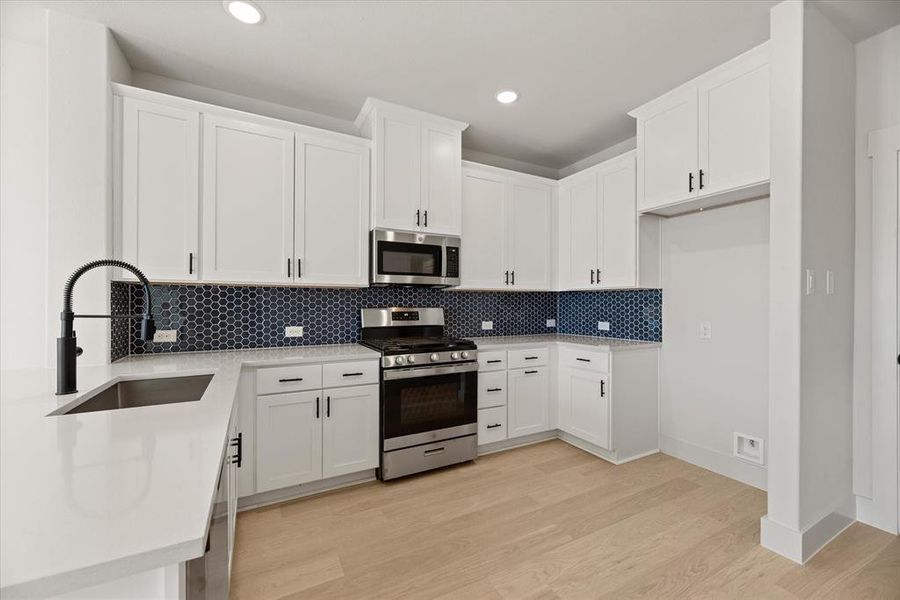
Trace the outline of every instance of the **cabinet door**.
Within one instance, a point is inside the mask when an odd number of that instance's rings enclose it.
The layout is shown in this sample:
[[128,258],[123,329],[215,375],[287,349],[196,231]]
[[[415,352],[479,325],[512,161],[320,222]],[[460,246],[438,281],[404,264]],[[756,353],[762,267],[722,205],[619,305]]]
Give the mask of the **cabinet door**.
[[[373,227],[412,231],[421,229],[421,130],[419,118],[397,115],[380,114],[376,119],[376,129],[374,137],[376,142],[375,157],[373,220]],[[417,210],[419,219],[417,226]]]
[[314,391],[258,396],[257,401],[257,418],[256,429],[257,451],[257,492],[268,491],[315,480],[322,479],[322,452],[321,391]]
[[325,402],[325,417],[323,423],[323,452],[322,459],[324,477],[331,477],[379,467],[379,385],[362,386],[324,390]]
[[460,251],[460,263],[461,287],[481,289],[500,289],[508,287],[504,282],[504,271],[507,270],[505,241],[506,227],[505,207],[506,177],[486,171],[466,169],[463,175],[463,240]]
[[122,160],[122,259],[139,267],[150,280],[194,280],[198,278],[199,208],[200,204],[199,169],[200,146],[199,113],[126,97],[123,101]]
[[422,125],[422,229],[430,233],[454,235],[459,235],[461,230],[461,132],[455,129],[449,129],[424,121]]
[[642,181],[641,210],[663,206],[696,196],[698,192],[697,167],[698,163],[698,112],[696,87],[669,95],[662,101],[655,113],[638,120],[639,175]]
[[238,469],[237,458],[240,452],[238,433],[238,405],[236,402],[233,408],[229,426],[227,457],[228,479],[228,494],[227,505],[229,529],[228,534],[228,550],[229,554],[228,571],[230,575],[235,543],[235,533],[238,497]]
[[296,153],[295,216],[295,246],[297,254],[296,272],[292,274],[296,282],[305,284],[366,286],[368,280],[367,257],[369,175],[368,148],[332,139],[304,136],[298,138]]
[[769,179],[769,70],[767,53],[756,52],[747,59],[718,70],[699,85],[699,115],[700,167],[703,171],[701,195],[716,193]]
[[510,179],[506,210],[508,226],[507,240],[508,266],[511,270],[510,287],[534,290],[549,290],[551,285],[551,204],[552,188],[547,185]]
[[293,281],[293,267],[287,263],[293,259],[294,201],[294,139],[293,132],[234,120],[204,116],[203,239],[202,267],[204,280],[268,283],[287,283]]
[[608,288],[632,287],[636,285],[637,271],[636,257],[637,239],[637,217],[635,199],[635,161],[632,154],[622,160],[611,163],[609,167],[599,172],[599,184],[602,207],[600,230],[600,272],[598,276],[598,282],[601,287]]
[[564,260],[568,267],[568,276],[561,282],[564,288],[589,289],[596,285],[596,270],[600,268],[598,230],[600,203],[596,173],[591,172],[560,187],[560,204],[567,203],[565,230],[560,239],[566,238],[563,244],[568,244]]
[[538,367],[530,369],[509,370],[508,375],[508,437],[512,438],[549,430],[549,372],[547,367]]
[[[584,440],[606,449],[611,449],[611,415],[609,397],[609,381],[608,376],[585,370],[568,368],[563,370],[562,375],[565,379],[562,392],[566,394],[565,403],[565,431]],[[561,423],[563,418],[561,413]]]

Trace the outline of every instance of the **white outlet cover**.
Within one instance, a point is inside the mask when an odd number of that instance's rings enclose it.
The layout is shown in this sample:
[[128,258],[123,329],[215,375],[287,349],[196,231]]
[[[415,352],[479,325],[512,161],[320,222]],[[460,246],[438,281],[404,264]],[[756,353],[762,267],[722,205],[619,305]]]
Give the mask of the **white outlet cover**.
[[610,323],[605,321],[599,321],[598,324],[598,330],[601,331],[609,331],[610,329]]
[[285,337],[291,338],[296,337],[303,337],[304,333],[304,328],[301,326],[286,326],[285,329]]
[[712,335],[711,328],[711,322],[707,321],[700,322],[699,331],[699,335],[700,339],[711,339]]
[[481,330],[493,330],[493,321],[482,321],[481,324]]
[[158,343],[173,343],[177,341],[177,330],[156,330],[153,338],[153,342]]
[[811,295],[815,293],[816,286],[815,281],[815,271],[812,269],[807,269],[805,273],[805,280],[806,294]]
[[743,460],[757,464],[764,465],[764,440],[758,437],[752,436],[734,431],[734,456]]
[[826,292],[825,290],[826,295],[834,295],[834,287],[835,283],[834,278],[834,272],[831,270],[826,270]]
[[555,328],[556,326],[556,319],[547,319],[546,323],[546,327],[549,328]]

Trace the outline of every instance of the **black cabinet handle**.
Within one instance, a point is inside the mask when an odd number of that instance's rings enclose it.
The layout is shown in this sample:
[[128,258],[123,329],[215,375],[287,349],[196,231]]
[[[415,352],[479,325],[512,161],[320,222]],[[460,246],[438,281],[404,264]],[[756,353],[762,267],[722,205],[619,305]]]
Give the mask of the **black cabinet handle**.
[[699,189],[702,190],[704,186],[703,179],[703,171],[701,168],[699,171]]
[[590,282],[593,286],[594,283],[595,273],[593,269],[591,271],[590,278]]
[[189,274],[193,274],[193,252],[189,252]]
[[302,265],[301,258],[298,257],[296,260],[297,260],[297,277],[298,279],[302,277]]
[[598,269],[596,269],[596,281],[598,285],[601,283],[601,271],[598,267]]
[[232,464],[236,464],[239,469],[242,465],[242,434],[243,433],[239,432],[237,438],[232,438],[230,445],[237,449],[236,455],[232,457]]
[[417,209],[416,214],[416,225],[419,226],[420,226],[420,216],[421,211]]
[[490,360],[486,361],[488,365],[489,364],[501,363],[503,361],[500,359],[493,359],[495,360]]
[[361,372],[355,372],[353,373],[345,373],[341,376],[346,377],[361,376],[365,373]]
[[296,377],[294,378],[282,378],[278,380],[280,383],[289,382],[303,381],[303,377]]
[[576,358],[577,361],[586,362],[591,362],[591,360],[590,359],[580,358]]
[[318,396],[316,399],[316,419],[320,419],[320,399]]
[[425,210],[424,213],[424,226],[427,227],[428,225],[428,210]]
[[527,356],[523,359],[526,360],[535,360],[539,358],[538,356]]
[[515,285],[515,270],[511,271],[511,285]]
[[329,417],[330,419],[330,396],[327,396],[326,403],[326,417]]
[[531,374],[535,374],[539,372],[536,370],[527,370],[524,372],[526,375]]
[[497,392],[502,391],[502,388],[490,388],[485,391],[489,392]]
[[291,275],[291,264],[292,260],[293,259],[289,258],[287,260],[287,275],[290,279]]
[[508,285],[509,285],[509,276],[510,272],[508,270],[506,271],[505,272],[505,284]]
[[500,427],[503,425],[499,423],[496,424],[488,425],[487,424],[486,429],[491,429],[495,428]]
[[601,397],[605,397],[605,380],[601,380],[601,394],[600,392]]
[[689,192],[692,192],[693,190],[693,174],[691,171],[689,174]]

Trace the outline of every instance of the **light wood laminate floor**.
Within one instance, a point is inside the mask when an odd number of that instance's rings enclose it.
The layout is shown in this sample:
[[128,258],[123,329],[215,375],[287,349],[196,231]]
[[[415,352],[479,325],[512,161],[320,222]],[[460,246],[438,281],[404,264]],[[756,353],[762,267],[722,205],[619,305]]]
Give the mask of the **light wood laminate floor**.
[[443,599],[666,598],[814,598],[843,599],[900,598],[900,538],[856,523],[803,567],[759,547],[759,519],[766,511],[765,493],[660,453],[617,467],[556,440],[479,458],[477,462],[390,482],[376,482],[239,514],[232,584],[232,599],[439,598]]

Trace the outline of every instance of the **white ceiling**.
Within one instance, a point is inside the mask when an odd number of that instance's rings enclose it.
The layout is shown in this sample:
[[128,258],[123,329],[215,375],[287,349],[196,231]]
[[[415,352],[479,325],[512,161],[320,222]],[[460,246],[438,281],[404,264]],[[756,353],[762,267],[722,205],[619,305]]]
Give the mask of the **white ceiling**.
[[[41,3],[54,9],[104,23],[111,28],[134,69],[352,121],[368,95],[469,122],[464,147],[557,169],[634,135],[634,123],[625,112],[768,38],[768,13],[775,0],[532,2],[486,1],[392,2],[256,0],[267,16],[262,26],[244,26],[227,15],[220,0],[60,1]],[[847,34],[859,40],[900,21],[900,2],[831,1],[820,3],[830,18],[845,20]],[[493,98],[500,88],[518,89],[521,98],[515,105],[501,106]]]

